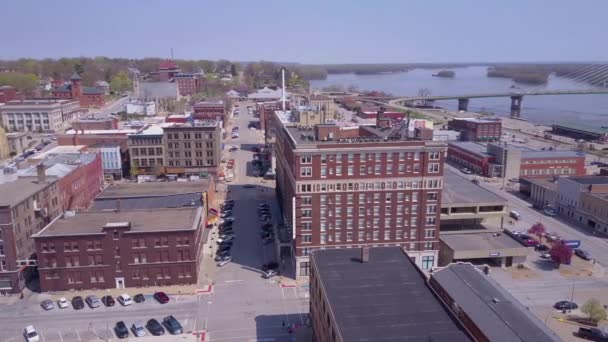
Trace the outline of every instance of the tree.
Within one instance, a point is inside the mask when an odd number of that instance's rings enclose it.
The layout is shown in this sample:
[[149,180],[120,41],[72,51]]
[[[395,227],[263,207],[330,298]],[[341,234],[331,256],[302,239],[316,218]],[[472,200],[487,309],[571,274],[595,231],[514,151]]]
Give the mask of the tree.
[[113,76],[110,82],[110,89],[115,92],[119,92],[121,93],[132,89],[132,83],[127,73],[123,71],[120,71],[122,72],[118,72],[114,77]]
[[231,75],[234,77],[238,76],[238,72],[236,67],[235,64],[231,64],[230,71],[231,71]]
[[80,63],[76,63],[74,66],[74,72],[78,74],[78,75],[82,75],[84,72],[84,68],[82,64]]
[[581,311],[589,316],[590,319],[596,323],[607,318],[608,315],[606,310],[602,304],[595,298],[591,298],[581,307]]
[[12,150],[9,154],[9,156],[12,158],[10,159],[14,159],[15,156],[17,156],[17,152],[13,151]]
[[538,236],[539,241],[543,235],[546,231],[545,226],[541,223],[539,222],[533,225],[528,229],[528,233]]
[[572,249],[568,246],[562,241],[555,241],[550,251],[550,255],[551,259],[556,265],[559,268],[561,264],[570,264],[572,255]]
[[33,74],[25,74],[18,72],[9,72],[7,73],[0,73],[0,86],[12,86],[16,88],[21,91],[30,91],[35,90],[38,86],[38,77]]

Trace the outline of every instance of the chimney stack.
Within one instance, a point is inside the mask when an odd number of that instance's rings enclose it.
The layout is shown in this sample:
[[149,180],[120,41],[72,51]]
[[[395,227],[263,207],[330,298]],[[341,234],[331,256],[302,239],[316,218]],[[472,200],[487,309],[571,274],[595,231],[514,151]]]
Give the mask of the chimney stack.
[[36,167],[37,175],[37,179],[39,183],[42,183],[46,181],[46,173],[45,168],[43,163],[39,163]]
[[370,251],[368,246],[365,246],[361,248],[361,263],[365,263],[369,262],[369,259]]

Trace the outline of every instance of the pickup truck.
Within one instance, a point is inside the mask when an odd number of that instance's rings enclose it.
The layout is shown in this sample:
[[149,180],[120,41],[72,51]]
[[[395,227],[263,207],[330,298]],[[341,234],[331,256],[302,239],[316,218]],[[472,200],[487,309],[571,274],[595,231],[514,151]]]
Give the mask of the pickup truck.
[[580,327],[577,333],[578,337],[591,340],[594,341],[608,341],[608,332],[602,330],[597,328],[590,328]]

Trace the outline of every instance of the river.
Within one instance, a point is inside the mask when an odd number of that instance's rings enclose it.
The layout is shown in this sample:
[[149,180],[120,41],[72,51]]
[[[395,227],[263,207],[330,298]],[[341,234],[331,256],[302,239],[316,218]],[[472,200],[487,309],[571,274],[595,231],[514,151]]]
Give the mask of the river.
[[[492,78],[486,77],[486,67],[465,67],[463,68],[453,68],[456,74],[454,78],[432,77],[439,69],[414,69],[406,72],[366,75],[344,74],[331,74],[324,80],[315,80],[310,82],[312,88],[317,89],[332,85],[340,85],[346,87],[353,85],[360,90],[377,90],[401,96],[418,95],[419,88],[429,88],[432,95],[451,95],[458,94],[504,92],[533,90],[566,90],[589,89],[589,85],[560,77],[550,76],[548,83],[540,86],[536,85],[517,84],[506,78]],[[524,96],[521,117],[530,121],[547,125],[558,122],[577,122],[597,126],[608,126],[608,94],[581,95]],[[498,116],[508,116],[510,111],[510,97],[494,98],[470,99],[469,110],[493,113]],[[452,110],[457,110],[457,100],[435,101],[437,106]],[[511,85],[515,85],[521,89],[512,89]]]

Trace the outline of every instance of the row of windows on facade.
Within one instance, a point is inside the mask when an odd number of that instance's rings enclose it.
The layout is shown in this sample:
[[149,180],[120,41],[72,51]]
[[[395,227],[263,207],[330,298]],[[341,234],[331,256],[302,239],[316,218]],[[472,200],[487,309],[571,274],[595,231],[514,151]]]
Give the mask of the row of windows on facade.
[[[360,162],[371,161],[377,162],[397,160],[401,161],[410,160],[420,160],[420,152],[396,152],[392,153],[367,153],[325,154],[320,155],[321,164],[324,164],[328,162],[342,163],[346,158],[346,162],[353,163],[356,159]],[[441,156],[440,152],[436,151],[430,151],[432,152],[427,152],[428,160],[439,160]],[[304,155],[300,157],[300,163],[305,164],[311,164],[313,155]]]
[[550,159],[550,160],[546,159],[534,160],[536,159],[532,159],[530,160],[522,160],[522,164],[532,165],[535,164],[568,164],[577,163],[578,159],[568,159],[554,160]]
[[557,167],[559,168],[543,169],[522,169],[521,171],[521,175],[558,175],[562,174],[563,175],[574,174],[575,170],[571,168],[561,168]]
[[[91,283],[105,283],[104,272],[102,271],[69,271],[67,272],[62,272],[62,277],[66,278],[68,284],[74,284],[83,283],[83,276],[89,276]],[[146,269],[138,269],[132,270],[131,277],[133,279],[141,279],[146,280],[150,279],[150,272]],[[172,267],[175,271],[177,278],[191,278],[192,276],[191,271],[189,267],[185,267],[175,266],[177,267]],[[167,267],[157,268],[156,279],[172,279],[170,268]],[[45,279],[59,279],[60,277],[59,273],[55,271],[47,271],[45,274]]]
[[[152,263],[176,261],[191,261],[190,250],[177,250],[176,260],[172,260],[170,257],[170,252],[165,250],[166,251],[156,251]],[[81,266],[81,260],[80,255],[73,255],[69,256],[65,256],[63,259],[65,263],[65,267]],[[145,252],[136,252],[131,255],[133,264],[144,264],[148,262],[147,253]],[[82,266],[100,265],[104,265],[103,255],[99,254],[88,255],[88,264]],[[54,268],[58,267],[57,258],[55,257],[42,257],[42,267]],[[120,257],[120,250],[117,246],[114,251],[114,257]],[[120,261],[115,259],[111,262],[117,265],[118,270]]]
[[[365,207],[358,207],[356,212],[353,207],[347,207],[343,211],[344,207],[327,208],[323,207],[320,208],[320,218],[322,219],[335,217],[340,218],[345,216],[350,217],[356,216],[361,217],[369,216],[367,217],[392,216],[394,212],[395,216],[407,215],[411,213],[414,215],[418,214],[418,205],[405,206],[401,204],[394,204],[391,206],[385,206],[381,213],[381,206]],[[430,205],[426,205],[426,214],[431,214],[435,215],[437,212],[437,205],[432,204]],[[303,218],[313,218],[312,209],[302,208],[301,210]]]
[[[181,152],[179,151],[175,151],[173,152],[168,152],[168,157],[171,158],[181,158]],[[184,151],[184,157],[189,158],[193,157],[192,156],[192,152],[190,151]],[[214,155],[214,154],[212,150],[207,150],[206,153],[206,157],[211,157],[211,159]],[[194,155],[197,157],[203,157],[203,151],[195,151]]]
[[[196,142],[193,144],[190,142],[185,142],[181,143],[175,142],[173,143],[168,143],[167,146],[168,149],[180,149],[182,148],[189,149],[193,147],[200,149],[203,148],[203,143],[201,142]],[[204,146],[205,148],[209,149],[213,149],[215,147],[214,146],[213,142],[206,142]]]
[[[391,203],[394,197],[397,203],[408,202],[417,202],[420,194],[416,192],[405,193],[407,192],[379,192],[377,193],[364,193],[348,194],[344,195],[340,194],[330,195],[319,195],[319,202],[320,206],[332,205],[353,204],[358,201],[359,204],[363,204],[380,203],[382,202]],[[438,200],[438,192],[426,192],[426,201],[430,202]],[[312,205],[312,196],[300,196],[301,204],[303,205]],[[345,202],[343,202],[342,198],[345,198]]]
[[401,181],[375,182],[350,182],[346,183],[336,182],[326,182],[313,184],[309,183],[305,184],[301,183],[297,185],[297,192],[302,193],[320,192],[323,193],[335,191],[361,191],[384,190],[399,190],[404,189],[408,190],[427,189],[440,189],[442,186],[442,179],[428,179],[426,180]]
[[[213,139],[213,133],[192,133],[167,133],[165,137],[169,140],[186,139],[191,139],[192,135],[195,139]],[[208,144],[213,144],[209,142],[208,142]],[[174,144],[178,144],[180,143],[176,143]]]
[[[396,170],[397,174],[414,173],[420,173],[421,165],[417,164],[410,165],[400,164],[397,169],[394,169],[392,164],[382,165],[378,164],[373,167],[371,166],[360,166],[358,170],[352,166],[345,167],[343,166],[338,166],[334,168],[323,166],[320,167],[320,177],[324,178],[328,176],[334,176],[332,175],[341,176],[345,175],[350,176],[381,175],[395,175]],[[300,167],[300,177],[313,177],[313,167]],[[427,173],[439,173],[440,169],[440,163],[429,163],[427,166]]]
[[[49,113],[47,112],[23,112],[19,113],[10,113],[4,114],[9,118],[13,118],[16,116],[20,116],[28,118],[30,118],[34,116],[40,117],[40,116],[44,117],[48,117]],[[54,112],[55,114],[59,114],[59,112]]]
[[[170,247],[169,236],[163,236],[161,237],[156,237],[151,241],[153,239],[137,238],[131,238],[132,248],[162,247]],[[80,251],[81,242],[77,241],[67,241],[63,243],[63,252],[75,252]],[[102,250],[103,245],[101,240],[88,240],[86,243],[86,250]],[[42,252],[57,252],[55,242],[41,242],[41,248]],[[186,236],[177,236],[175,239],[175,246],[190,246],[190,238]],[[112,239],[117,239],[119,238],[117,230],[115,233]]]
[[[417,234],[417,230],[413,229],[409,232],[406,230],[396,229],[398,230],[385,230],[382,236],[378,230],[374,231],[359,231],[356,236],[358,242],[373,241],[381,241],[408,240],[418,239]],[[326,232],[320,233],[320,244],[331,243],[353,242],[355,237],[355,232],[348,232],[344,235],[339,231],[326,233]],[[430,239],[435,238],[436,229],[425,229],[425,239]],[[312,234],[300,234],[302,243],[312,243]],[[428,241],[424,243],[427,244],[432,248],[432,241]]]
[[129,139],[129,145],[163,145],[162,138],[158,137],[142,136],[130,136]]
[[[419,227],[419,220],[417,216],[411,216],[409,219],[402,216],[397,216],[393,219],[392,217],[385,217],[382,226],[379,218],[369,218],[376,215],[367,218],[350,219],[345,220],[337,218],[333,219],[330,217],[320,217],[321,221],[319,223],[319,231],[347,229],[347,230],[358,229],[377,229],[381,228],[388,229],[396,227]],[[435,212],[428,214],[424,219],[425,226],[430,227],[434,227],[437,221]],[[301,222],[299,226],[303,231],[310,231],[314,228],[312,222]],[[303,217],[302,220],[311,219],[313,217]]]

